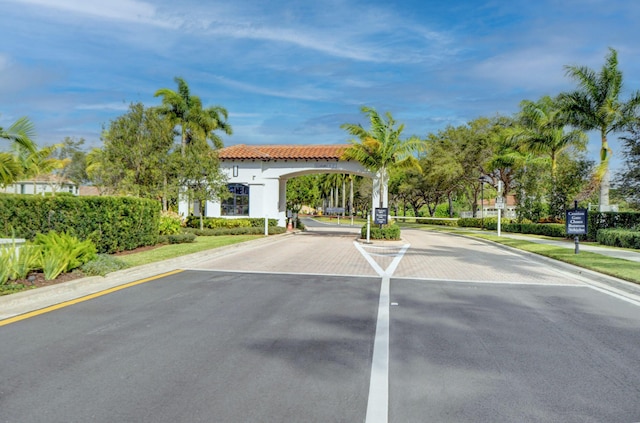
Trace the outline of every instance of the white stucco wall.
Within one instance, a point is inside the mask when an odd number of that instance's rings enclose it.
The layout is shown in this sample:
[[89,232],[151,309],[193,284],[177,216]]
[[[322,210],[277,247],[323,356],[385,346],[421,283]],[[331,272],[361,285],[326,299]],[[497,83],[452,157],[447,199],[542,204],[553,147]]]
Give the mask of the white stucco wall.
[[[229,184],[234,183],[249,185],[249,217],[260,218],[277,219],[280,226],[284,226],[286,222],[286,184],[287,180],[297,176],[316,173],[337,173],[354,174],[374,179],[374,187],[376,187],[377,181],[373,174],[365,169],[358,162],[343,161],[283,160],[261,161],[252,160],[221,161],[221,169],[227,176]],[[206,217],[221,217],[220,201],[207,203],[206,212]],[[379,206],[379,188],[374,189],[373,202],[374,208]],[[186,205],[182,201],[179,211],[185,215]],[[384,198],[387,205],[386,188]],[[244,216],[223,216],[231,218]]]

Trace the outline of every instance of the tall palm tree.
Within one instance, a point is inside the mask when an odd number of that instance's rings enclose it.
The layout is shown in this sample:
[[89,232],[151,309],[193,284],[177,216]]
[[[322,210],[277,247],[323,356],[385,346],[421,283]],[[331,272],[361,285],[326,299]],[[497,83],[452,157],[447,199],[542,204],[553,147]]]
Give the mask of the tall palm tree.
[[[36,135],[33,123],[27,117],[21,117],[7,129],[0,126],[0,139],[5,139],[10,141],[12,149],[19,147],[31,152],[35,152],[37,148],[32,138]],[[0,185],[7,185],[12,183],[20,177],[21,171],[20,166],[13,154],[4,152],[0,154]]]
[[355,138],[349,140],[351,146],[344,151],[343,160],[356,160],[369,170],[376,173],[380,180],[379,207],[384,207],[383,195],[389,176],[389,170],[394,167],[417,166],[418,161],[412,154],[423,146],[423,141],[414,137],[407,139],[400,139],[404,127],[403,123],[396,127],[396,122],[388,111],[382,118],[374,108],[363,106],[360,110],[369,117],[370,128],[366,129],[360,124],[352,124],[346,123],[340,126]]
[[575,129],[565,133],[560,107],[556,101],[547,95],[535,102],[526,99],[520,103],[519,123],[522,126],[515,131],[515,139],[526,150],[536,154],[548,155],[551,161],[551,175],[553,179],[556,175],[558,154],[572,146],[582,151],[586,148],[587,138],[583,131]]
[[174,80],[178,86],[177,92],[165,87],[157,90],[154,96],[162,98],[161,111],[173,121],[176,126],[180,126],[181,146],[181,151],[184,156],[187,144],[200,140],[204,141],[210,139],[216,148],[222,147],[222,140],[212,131],[221,130],[230,135],[233,129],[227,122],[228,114],[227,110],[219,106],[214,106],[203,109],[201,99],[197,96],[191,94],[188,84],[183,78],[175,77]]
[[578,85],[578,90],[572,92],[559,94],[559,98],[568,123],[585,131],[596,130],[600,132],[601,140],[600,163],[596,177],[600,186],[600,206],[602,210],[608,208],[610,183],[609,168],[609,159],[612,153],[608,143],[607,137],[609,133],[620,131],[637,116],[636,112],[640,103],[640,91],[634,92],[626,102],[620,100],[623,83],[622,73],[618,68],[617,51],[609,47],[609,53],[605,59],[605,63],[598,73],[585,66],[565,66],[567,75],[576,81]]

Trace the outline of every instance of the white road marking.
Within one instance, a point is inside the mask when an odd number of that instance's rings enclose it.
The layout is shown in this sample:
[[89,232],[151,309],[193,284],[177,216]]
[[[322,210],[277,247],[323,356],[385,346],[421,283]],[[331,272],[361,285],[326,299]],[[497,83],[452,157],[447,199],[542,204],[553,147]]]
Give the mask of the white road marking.
[[390,297],[390,279],[410,245],[406,244],[402,246],[387,269],[383,270],[365,249],[359,243],[353,242],[357,249],[382,278],[374,343],[368,400],[365,423],[388,423],[389,395],[389,319]]

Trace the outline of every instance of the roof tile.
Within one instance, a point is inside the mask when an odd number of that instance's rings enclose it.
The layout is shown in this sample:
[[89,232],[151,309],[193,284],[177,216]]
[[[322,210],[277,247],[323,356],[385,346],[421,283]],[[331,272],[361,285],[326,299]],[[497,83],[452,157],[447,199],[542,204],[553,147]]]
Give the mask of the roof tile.
[[219,158],[222,160],[326,160],[339,160],[346,149],[350,145],[250,145],[241,144],[233,146],[225,147],[219,151]]

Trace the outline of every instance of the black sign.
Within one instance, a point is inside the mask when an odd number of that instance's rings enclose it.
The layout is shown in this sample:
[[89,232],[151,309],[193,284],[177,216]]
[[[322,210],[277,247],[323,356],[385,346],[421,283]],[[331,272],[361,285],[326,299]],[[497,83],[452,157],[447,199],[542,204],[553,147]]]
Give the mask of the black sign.
[[374,217],[374,224],[380,224],[378,225],[387,224],[388,222],[388,208],[375,208]]
[[588,215],[586,209],[574,209],[572,210],[566,210],[566,231],[567,235],[582,235],[587,234],[587,229]]

